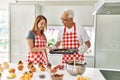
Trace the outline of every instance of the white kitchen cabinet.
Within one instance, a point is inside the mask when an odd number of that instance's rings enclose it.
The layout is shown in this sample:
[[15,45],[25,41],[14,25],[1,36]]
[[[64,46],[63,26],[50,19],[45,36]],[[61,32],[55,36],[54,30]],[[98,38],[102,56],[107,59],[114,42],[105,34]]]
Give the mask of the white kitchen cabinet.
[[96,1],[97,0],[17,0],[17,3],[36,3],[40,5],[41,7],[41,14],[45,15],[47,17],[48,21],[48,25],[62,25],[61,20],[60,21],[61,14],[64,9],[69,8],[73,9],[75,13],[75,18],[74,18],[77,23],[80,23],[80,25],[87,26],[93,26],[93,20],[94,22],[93,18],[93,14],[92,16],[94,9],[94,5]]
[[[50,63],[53,65],[58,65],[62,63],[62,55],[60,54],[49,54],[48,58],[49,58]],[[87,64],[86,66],[89,67],[94,67],[94,56],[88,55],[84,57],[85,61]]]
[[58,65],[62,63],[62,55],[60,54],[49,54],[48,58],[49,58],[50,63],[53,65]]
[[46,6],[41,6],[41,14],[45,15],[47,17],[48,21],[48,25],[62,25],[61,19],[61,15],[64,9],[69,8],[74,10],[75,16],[74,18],[75,22],[81,25],[86,26],[93,26],[93,14],[92,16],[93,10],[93,6],[91,5],[50,5]]
[[96,18],[97,19],[96,22],[96,34],[95,49],[96,56],[95,57],[96,61],[95,59],[95,67],[97,68],[116,69],[120,70],[120,62],[119,64],[120,58],[120,36],[119,38],[120,30],[120,15],[97,15]]
[[94,67],[94,56],[85,56],[85,58],[84,58],[86,63],[88,64],[85,66],[90,67]]
[[40,12],[39,13],[40,9],[40,6],[32,4],[10,4],[10,16],[9,14],[10,18],[10,52],[9,50],[10,54],[10,62],[19,62],[17,61],[21,60],[25,61],[27,53],[27,46],[26,42],[27,44],[25,37],[26,34],[29,29],[33,24],[36,14],[37,16]]

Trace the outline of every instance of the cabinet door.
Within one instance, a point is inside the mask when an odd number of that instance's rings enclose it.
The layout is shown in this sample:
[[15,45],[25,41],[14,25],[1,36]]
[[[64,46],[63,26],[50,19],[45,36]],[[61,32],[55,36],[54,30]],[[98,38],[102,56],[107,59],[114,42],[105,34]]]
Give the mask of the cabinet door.
[[94,57],[92,56],[85,56],[85,62],[88,64],[85,66],[90,67],[94,67]]
[[62,55],[60,54],[50,54],[48,55],[49,61],[52,65],[58,65],[62,63]]
[[92,16],[94,6],[90,5],[49,5],[45,6],[41,6],[41,14],[43,14],[47,17],[48,21],[48,25],[62,25],[61,16],[61,15],[64,10],[64,9],[69,8],[74,10],[75,18],[74,16],[74,21],[79,24],[82,25],[87,26],[85,25],[90,26],[94,25],[93,24],[93,14]]
[[35,5],[28,4],[30,5],[22,4],[10,4],[10,61],[13,62],[18,62],[20,60],[26,61],[25,60],[27,53],[27,46],[26,42],[27,44],[25,37],[26,34],[29,29],[33,24],[33,22],[35,18],[35,12],[36,8],[35,10]]
[[120,15],[97,15],[96,18],[97,19],[96,22],[97,23],[96,26],[96,35],[95,50],[96,55],[95,58],[96,59],[95,62],[95,67],[99,68],[114,69],[120,69],[120,62],[119,64],[120,58],[120,36],[119,38],[120,30]]

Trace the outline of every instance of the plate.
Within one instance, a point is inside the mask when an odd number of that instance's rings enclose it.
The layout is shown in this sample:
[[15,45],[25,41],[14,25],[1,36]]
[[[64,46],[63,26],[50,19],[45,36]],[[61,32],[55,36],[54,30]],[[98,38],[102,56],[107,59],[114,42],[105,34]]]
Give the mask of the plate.
[[52,54],[73,54],[79,51],[78,49],[55,49],[52,51],[49,52]]

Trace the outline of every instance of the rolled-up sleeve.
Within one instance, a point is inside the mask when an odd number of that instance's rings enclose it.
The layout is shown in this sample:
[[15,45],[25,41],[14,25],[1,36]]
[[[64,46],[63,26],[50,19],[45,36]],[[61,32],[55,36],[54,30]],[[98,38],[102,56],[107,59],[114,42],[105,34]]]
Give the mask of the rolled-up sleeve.
[[82,33],[82,38],[84,43],[85,42],[89,40],[90,40],[90,39],[86,31],[85,32],[85,28]]
[[90,40],[89,36],[84,27],[80,26],[81,27],[77,27],[77,34],[78,40],[81,42],[79,43],[85,42],[89,40]]
[[29,31],[26,35],[26,39],[34,39],[35,36],[33,32],[31,31]]

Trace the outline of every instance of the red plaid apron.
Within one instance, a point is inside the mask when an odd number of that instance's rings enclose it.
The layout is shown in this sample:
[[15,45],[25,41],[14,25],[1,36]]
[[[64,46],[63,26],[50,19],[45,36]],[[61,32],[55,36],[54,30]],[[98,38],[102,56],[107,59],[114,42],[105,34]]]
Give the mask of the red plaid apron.
[[[33,53],[29,52],[28,51],[27,61],[28,63],[31,62],[35,64],[37,64],[41,62],[45,65],[47,64],[47,60],[46,56],[44,52],[44,50],[40,51],[42,52],[31,52]],[[35,34],[35,47],[45,47],[47,43],[44,36],[42,36],[44,35],[40,36],[37,34]]]
[[[62,40],[62,48],[79,48],[80,44],[78,38],[77,40],[76,26],[74,23],[74,32],[67,33],[66,31],[66,27],[65,26]],[[68,61],[70,61],[74,59],[75,56],[76,60],[84,60],[84,55],[83,54],[75,53],[73,54],[62,54],[62,63],[64,63]]]

